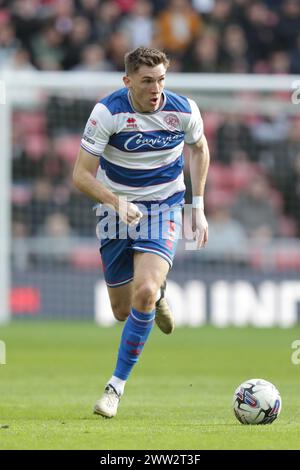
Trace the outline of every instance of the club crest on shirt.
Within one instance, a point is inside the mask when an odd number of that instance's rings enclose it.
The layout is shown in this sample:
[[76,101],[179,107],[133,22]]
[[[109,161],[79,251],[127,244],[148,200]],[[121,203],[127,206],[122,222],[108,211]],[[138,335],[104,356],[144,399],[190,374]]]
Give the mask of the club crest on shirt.
[[97,128],[97,121],[94,119],[90,118],[87,123],[84,133],[86,136],[91,137],[95,135]]
[[174,130],[175,129],[179,129],[179,123],[180,125],[179,118],[174,114],[171,113],[164,116],[164,121],[170,129]]

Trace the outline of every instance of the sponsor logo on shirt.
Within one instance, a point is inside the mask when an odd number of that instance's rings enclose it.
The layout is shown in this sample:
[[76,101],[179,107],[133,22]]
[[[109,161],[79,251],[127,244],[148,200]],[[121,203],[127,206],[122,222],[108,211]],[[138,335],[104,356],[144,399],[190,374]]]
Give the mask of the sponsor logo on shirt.
[[172,143],[177,140],[182,142],[182,134],[175,134],[164,136],[151,137],[147,137],[141,133],[137,133],[126,140],[124,144],[124,148],[129,151],[136,150],[142,147],[147,147],[155,149],[160,149],[168,146]]

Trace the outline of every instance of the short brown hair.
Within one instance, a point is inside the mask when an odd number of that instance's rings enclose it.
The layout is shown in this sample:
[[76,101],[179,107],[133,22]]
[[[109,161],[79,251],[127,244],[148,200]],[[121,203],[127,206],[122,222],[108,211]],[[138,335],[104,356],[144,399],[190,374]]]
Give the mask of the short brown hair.
[[163,64],[167,70],[169,65],[169,61],[165,53],[159,50],[154,48],[139,47],[132,51],[125,54],[125,69],[126,75],[136,72],[143,64],[150,67],[154,67],[158,65]]

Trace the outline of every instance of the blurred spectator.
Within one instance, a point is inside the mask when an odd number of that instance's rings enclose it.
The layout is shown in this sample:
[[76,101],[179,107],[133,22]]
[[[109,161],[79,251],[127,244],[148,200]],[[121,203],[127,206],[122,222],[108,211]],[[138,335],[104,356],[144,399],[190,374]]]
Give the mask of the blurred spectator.
[[109,39],[107,47],[107,55],[108,59],[113,65],[115,70],[124,72],[124,56],[130,48],[128,37],[120,30],[113,34]]
[[58,239],[68,238],[71,234],[71,229],[67,217],[62,213],[58,212],[54,212],[46,217],[42,230],[43,234],[47,237]]
[[130,49],[133,49],[140,46],[150,47],[153,43],[154,33],[154,23],[152,15],[152,6],[149,0],[139,0],[136,5],[134,11],[129,14],[123,21],[120,27],[127,36],[129,41]]
[[[276,113],[275,115],[261,116],[252,127],[252,135],[255,140],[257,152],[258,160],[263,168],[264,168],[271,174],[275,176],[278,169],[278,165],[276,155],[281,151],[283,143],[286,140],[288,132],[288,120],[285,115]],[[288,162],[281,162],[285,165]],[[279,160],[283,160],[281,156]]]
[[214,0],[214,4],[210,13],[206,20],[210,26],[212,26],[222,33],[227,25],[230,23],[232,11],[232,0]]
[[286,213],[295,219],[296,223],[297,232],[297,236],[300,237],[300,152],[295,158],[292,168],[288,175],[286,176],[283,187],[284,200]]
[[[242,259],[244,253],[247,247],[247,235],[242,225],[231,217],[229,204],[224,199],[223,201],[219,200],[214,206],[215,207],[210,206],[210,210],[208,218],[209,230],[209,239],[207,244],[207,248],[216,258],[229,261],[238,260]],[[210,252],[210,258],[212,255]]]
[[79,6],[80,14],[85,17],[91,22],[93,23],[95,18],[96,13],[100,3],[102,3],[102,1],[98,0],[80,0],[76,3],[80,4],[77,6]]
[[37,178],[33,186],[32,198],[26,209],[28,216],[27,220],[29,225],[29,233],[32,235],[37,235],[41,230],[44,224],[46,217],[54,212],[55,208],[55,204],[52,198],[53,193],[54,189],[50,181],[46,179],[42,178]]
[[248,237],[259,242],[266,242],[279,234],[279,214],[272,198],[272,191],[266,178],[261,174],[249,180],[247,188],[239,194],[232,208],[232,216],[243,225]]
[[47,129],[47,134],[51,137],[61,136],[62,134],[69,133],[67,134],[73,133],[79,135],[83,130],[83,124],[88,118],[91,109],[94,105],[94,101],[90,101],[82,98],[74,99],[68,97],[56,96],[49,96],[47,102],[46,107]]
[[99,41],[103,45],[107,44],[108,39],[117,31],[120,29],[121,15],[121,11],[116,3],[108,0],[102,2],[97,10],[95,25],[94,26],[95,36]]
[[130,13],[134,11],[137,5],[138,1],[139,0],[111,0],[115,3],[116,3],[121,12],[127,14],[125,13]]
[[45,157],[42,162],[42,166],[41,175],[42,175],[50,179],[55,185],[63,183],[70,173],[70,166],[55,150],[55,146],[52,142],[49,148],[49,151]]
[[30,60],[30,57],[28,52],[25,48],[21,47],[15,50],[15,51],[7,61],[5,65],[5,69],[7,70],[16,71],[32,71],[37,69],[33,66],[33,65]]
[[87,43],[90,41],[92,34],[90,22],[85,17],[81,16],[75,16],[72,29],[67,39],[65,48],[66,50],[64,58],[62,64],[64,69],[68,70],[76,66],[80,61],[81,54]]
[[70,191],[70,196],[67,207],[66,212],[68,216],[71,226],[74,231],[81,236],[93,237],[95,233],[96,219],[96,214],[93,209],[95,202],[87,198],[83,201],[81,193],[71,184]]
[[249,72],[247,59],[248,55],[248,46],[244,32],[240,26],[236,24],[229,24],[224,31],[223,39],[221,43],[220,60],[220,70],[224,73],[228,72],[243,73],[247,73]]
[[36,158],[35,154],[28,154],[23,148],[21,153],[18,157],[13,159],[13,176],[15,181],[30,182],[36,178],[43,175],[43,167],[44,163],[41,157]]
[[38,33],[45,18],[43,11],[41,7],[37,1],[29,0],[16,0],[11,2],[12,22],[15,27],[17,36],[25,47],[29,50],[33,36]]
[[94,72],[99,71],[111,71],[113,68],[109,61],[105,59],[105,53],[104,49],[100,45],[96,43],[86,45],[81,51],[80,63],[73,69],[79,71],[90,71]]
[[68,35],[71,31],[73,27],[73,19],[75,12],[74,4],[74,0],[57,0],[54,4],[54,15],[55,19],[54,26],[56,30],[63,36]]
[[286,183],[285,183],[291,172],[293,172],[294,164],[298,154],[300,153],[300,118],[296,116],[288,120],[288,128],[284,139],[279,142],[273,142],[272,151],[272,155],[274,163],[273,171],[272,175],[278,187],[282,190]]
[[213,30],[205,30],[204,34],[196,39],[192,46],[187,52],[183,58],[183,62],[184,70],[188,72],[213,73],[218,70],[219,54],[218,56],[219,44],[219,37],[217,32]]
[[31,47],[32,51],[34,64],[41,70],[58,70],[62,68],[63,59],[64,57],[63,36],[55,29],[53,25],[47,24],[38,35],[34,37],[31,43]]
[[215,0],[192,0],[192,5],[195,10],[201,14],[204,15],[210,14],[213,9],[215,4]]
[[255,1],[250,3],[246,10],[245,21],[245,32],[248,44],[250,67],[255,68],[260,61],[265,61],[276,45],[275,39],[274,22],[276,21],[276,17],[272,16],[270,11],[262,1]]
[[5,25],[0,26],[0,69],[6,68],[6,64],[10,61],[17,51],[20,45],[20,44],[15,34],[15,30],[12,25],[8,24],[3,24]]
[[[257,73],[286,73],[290,71],[298,73],[297,39],[300,28],[300,5],[299,0],[145,0],[14,0],[9,2],[0,2],[0,34],[3,43],[0,55],[6,59],[15,40],[28,51],[31,62],[41,70],[69,70],[78,65],[82,51],[89,43],[97,43],[104,48],[106,59],[112,62],[115,70],[123,70],[121,57],[124,51],[142,45],[154,45],[162,48],[177,60],[173,70],[184,71],[201,71],[242,73],[249,71]],[[194,43],[207,29],[215,31],[215,37],[205,35],[202,42]],[[189,64],[189,58],[193,59],[193,64]]]
[[295,74],[300,74],[300,31],[295,42],[292,49],[290,61],[290,73]]
[[152,5],[153,9],[153,13],[156,18],[158,14],[158,13],[166,8],[169,2],[169,0],[151,0]]
[[300,5],[299,0],[286,0],[282,2],[280,19],[277,28],[276,32],[278,40],[277,40],[281,47],[287,50],[291,49],[295,46],[297,37],[299,33],[300,29]]
[[256,161],[257,158],[255,150],[255,144],[248,126],[246,126],[241,117],[235,113],[227,113],[222,124],[218,128],[216,134],[215,152],[216,160],[228,165],[232,162],[232,156],[235,151],[239,151],[241,150],[245,152],[249,155],[251,161]]
[[17,218],[15,214],[13,214],[13,220],[11,230],[12,238],[14,239],[19,238],[17,239],[22,239],[28,237],[29,235],[26,225],[24,221],[17,220]]
[[289,73],[290,67],[290,58],[289,54],[282,50],[277,50],[270,54],[269,63],[269,72],[273,74],[281,74],[285,75]]
[[13,148],[12,146],[13,153],[12,168],[14,181],[19,181],[23,183],[30,183],[35,179],[43,174],[43,159],[45,156],[44,152],[47,148],[42,148],[37,151],[32,144],[33,136],[28,133],[24,127],[24,122],[21,117],[16,117],[14,120],[14,125],[12,131]]
[[51,263],[61,263],[65,264],[70,261],[71,256],[70,249],[70,238],[75,235],[72,231],[67,216],[64,214],[57,211],[47,216],[41,229],[38,235],[47,239],[47,249],[44,249],[42,253],[41,252],[36,260]]
[[202,22],[200,17],[191,6],[188,0],[170,0],[167,8],[159,13],[157,19],[157,40],[160,47],[171,53],[181,55],[185,52],[195,38],[201,33],[202,27]]

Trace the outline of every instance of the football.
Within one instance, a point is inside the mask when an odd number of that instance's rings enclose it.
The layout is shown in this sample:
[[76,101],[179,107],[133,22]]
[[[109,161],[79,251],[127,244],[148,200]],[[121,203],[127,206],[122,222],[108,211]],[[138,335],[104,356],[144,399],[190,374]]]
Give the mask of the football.
[[276,387],[271,383],[263,379],[254,378],[246,381],[237,387],[234,393],[233,402],[233,410],[236,417],[241,424],[271,424],[279,415],[281,411],[282,402],[280,394]]

